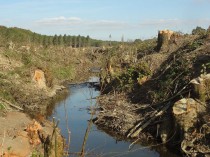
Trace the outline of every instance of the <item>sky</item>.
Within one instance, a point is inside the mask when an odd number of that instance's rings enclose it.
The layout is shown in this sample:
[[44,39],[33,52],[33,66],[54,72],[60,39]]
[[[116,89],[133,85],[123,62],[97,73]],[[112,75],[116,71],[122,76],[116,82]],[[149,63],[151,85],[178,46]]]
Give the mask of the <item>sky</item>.
[[120,41],[122,37],[126,40],[145,39],[157,37],[158,30],[169,29],[175,31],[180,31],[184,33],[191,33],[192,29],[196,28],[196,26],[200,26],[206,29],[210,26],[210,0],[0,0],[0,25],[11,27],[18,27],[30,30],[34,32],[49,35],[60,34],[89,36],[96,39],[109,40],[109,36],[111,33],[112,40],[116,40]]

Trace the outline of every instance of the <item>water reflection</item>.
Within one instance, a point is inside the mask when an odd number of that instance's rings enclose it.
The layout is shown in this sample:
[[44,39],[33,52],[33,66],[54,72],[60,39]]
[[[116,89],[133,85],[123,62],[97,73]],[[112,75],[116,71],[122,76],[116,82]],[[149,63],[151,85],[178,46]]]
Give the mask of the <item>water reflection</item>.
[[[59,128],[61,128],[62,135],[68,140],[68,131],[66,123],[66,118],[65,113],[68,117],[68,125],[70,129],[71,133],[71,142],[69,151],[71,156],[79,156],[82,148],[84,138],[88,124],[88,120],[92,117],[87,109],[96,105],[96,99],[90,99],[98,96],[101,93],[94,88],[93,88],[88,85],[88,83],[78,84],[69,86],[70,93],[65,100],[61,101],[56,105],[50,118],[56,117],[56,119],[60,119]],[[115,157],[119,156],[124,157],[157,157],[161,156],[166,157],[170,156],[171,157],[176,157],[176,156],[168,152],[166,154],[162,153],[158,153],[155,149],[141,146],[142,145],[135,145],[131,151],[128,150],[130,143],[125,141],[116,141],[114,138],[102,131],[97,129],[96,125],[92,125],[86,142],[85,151],[85,156],[92,156]]]

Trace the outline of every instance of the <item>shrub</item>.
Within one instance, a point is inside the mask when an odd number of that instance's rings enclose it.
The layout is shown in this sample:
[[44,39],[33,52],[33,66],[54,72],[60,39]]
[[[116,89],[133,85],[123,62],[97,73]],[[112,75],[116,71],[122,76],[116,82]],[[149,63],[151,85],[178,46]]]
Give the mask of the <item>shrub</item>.
[[192,35],[205,35],[207,31],[203,28],[198,26],[196,28],[192,30]]

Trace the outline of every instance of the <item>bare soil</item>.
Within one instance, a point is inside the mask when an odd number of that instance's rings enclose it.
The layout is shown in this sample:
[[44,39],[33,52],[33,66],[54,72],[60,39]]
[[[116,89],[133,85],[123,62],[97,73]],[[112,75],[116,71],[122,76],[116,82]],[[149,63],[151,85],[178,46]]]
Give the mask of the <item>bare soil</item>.
[[[32,137],[32,133],[27,129],[36,123],[39,127],[39,123],[30,118],[29,116],[24,113],[13,111],[14,112],[9,112],[4,114],[4,116],[0,117],[0,124],[1,128],[0,133],[0,142],[1,140],[0,147],[0,156],[6,157],[8,156],[21,157],[25,157],[32,156],[33,153],[42,155],[44,154],[43,149],[43,144],[39,139],[38,135],[33,135],[33,140]],[[52,135],[53,130],[52,123],[49,122],[43,119],[42,124],[42,125],[39,131],[41,131],[46,135]]]

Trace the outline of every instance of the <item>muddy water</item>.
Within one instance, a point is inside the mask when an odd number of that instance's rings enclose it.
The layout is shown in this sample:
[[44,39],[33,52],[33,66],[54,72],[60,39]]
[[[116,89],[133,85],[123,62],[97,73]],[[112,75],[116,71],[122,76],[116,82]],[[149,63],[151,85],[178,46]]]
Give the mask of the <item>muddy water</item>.
[[[96,99],[90,99],[94,98],[101,93],[87,83],[82,83],[84,84],[69,85],[70,92],[67,98],[56,105],[53,113],[50,118],[54,117],[60,120],[59,127],[61,130],[63,136],[68,140],[67,122],[69,128],[71,131],[71,142],[69,151],[71,156],[79,156],[78,153],[81,152],[83,142],[86,130],[91,116],[89,108],[96,105]],[[160,157],[158,156],[167,157],[177,157],[177,156],[167,151],[164,151],[164,147],[154,148],[145,147],[141,145],[135,145],[133,149],[129,151],[128,147],[129,147],[130,143],[125,141],[117,141],[112,137],[102,131],[97,129],[96,125],[92,125],[91,127],[85,147],[86,156],[96,157],[94,156],[113,157],[121,156],[124,157]]]

